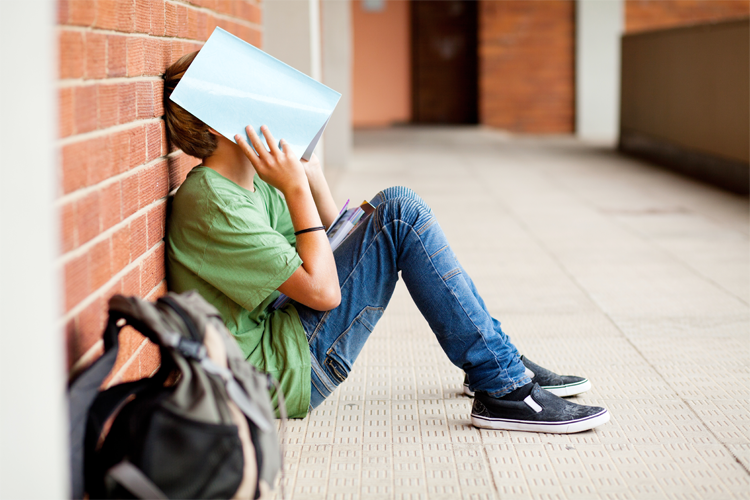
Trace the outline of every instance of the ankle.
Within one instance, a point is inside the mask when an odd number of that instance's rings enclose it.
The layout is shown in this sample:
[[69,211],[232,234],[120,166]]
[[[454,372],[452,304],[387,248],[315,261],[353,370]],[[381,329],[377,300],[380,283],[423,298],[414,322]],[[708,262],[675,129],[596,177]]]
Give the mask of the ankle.
[[534,384],[531,382],[514,390],[509,393],[502,396],[495,398],[500,400],[509,401],[522,401],[530,394]]

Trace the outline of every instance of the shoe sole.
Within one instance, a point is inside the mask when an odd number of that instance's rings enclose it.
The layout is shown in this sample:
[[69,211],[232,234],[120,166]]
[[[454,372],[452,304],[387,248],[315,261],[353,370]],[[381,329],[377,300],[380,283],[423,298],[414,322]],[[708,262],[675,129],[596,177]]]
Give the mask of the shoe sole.
[[[560,386],[539,386],[558,397],[569,397],[581,394],[590,390],[592,386],[588,379],[583,380],[572,384],[568,384]],[[475,394],[470,390],[469,386],[464,384],[463,387],[463,393],[468,397],[473,398]]]
[[497,430],[522,431],[544,433],[567,434],[577,433],[589,430],[606,423],[610,420],[610,414],[606,409],[599,413],[582,419],[560,422],[536,422],[517,420],[484,417],[476,415],[471,415],[471,422],[473,426],[484,429]]

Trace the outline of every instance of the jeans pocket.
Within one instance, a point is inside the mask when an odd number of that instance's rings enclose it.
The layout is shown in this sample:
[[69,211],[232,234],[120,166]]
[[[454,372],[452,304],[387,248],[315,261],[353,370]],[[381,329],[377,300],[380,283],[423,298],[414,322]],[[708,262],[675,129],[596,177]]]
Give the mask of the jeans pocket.
[[331,356],[327,356],[324,362],[324,366],[329,375],[334,381],[337,385],[345,381],[350,371],[350,367],[347,366],[339,360]]
[[326,356],[322,363],[330,378],[338,384],[346,379],[354,362],[358,356],[378,320],[384,312],[384,307],[365,306],[357,315],[345,331],[339,335],[326,351]]

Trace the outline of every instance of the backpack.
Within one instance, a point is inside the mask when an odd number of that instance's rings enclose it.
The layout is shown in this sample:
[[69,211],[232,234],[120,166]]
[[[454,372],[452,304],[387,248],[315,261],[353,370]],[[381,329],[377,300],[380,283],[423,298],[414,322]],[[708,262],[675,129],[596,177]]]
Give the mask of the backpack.
[[[169,293],[153,303],[134,297],[114,296],[109,300],[109,319],[103,335],[104,354],[73,382],[69,389],[71,443],[72,495],[82,499],[85,492],[91,498],[259,498],[261,490],[273,485],[281,468],[281,454],[270,397],[271,379],[247,363],[236,342],[224,325],[217,310],[194,291],[182,294]],[[99,387],[114,365],[119,347],[119,332],[127,323],[160,347],[161,366],[152,377],[117,385],[100,392]],[[283,416],[283,397],[276,387]]]

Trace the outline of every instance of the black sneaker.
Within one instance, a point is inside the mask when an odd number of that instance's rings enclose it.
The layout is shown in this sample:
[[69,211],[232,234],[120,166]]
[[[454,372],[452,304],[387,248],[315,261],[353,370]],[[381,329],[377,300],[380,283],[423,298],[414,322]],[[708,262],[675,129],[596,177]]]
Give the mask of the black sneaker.
[[491,397],[483,392],[477,392],[471,412],[471,422],[475,427],[487,429],[524,431],[548,433],[569,434],[588,430],[608,422],[611,416],[605,408],[580,405],[560,398],[541,388],[538,384],[534,384],[529,395],[522,401],[509,401]]
[[[526,369],[526,373],[530,378],[533,383],[538,383],[542,389],[544,389],[559,397],[568,397],[577,395],[585,392],[591,389],[591,384],[589,380],[585,378],[576,376],[561,376],[528,360],[525,356],[521,356],[520,358]],[[468,377],[469,376],[465,375],[463,385],[463,393],[470,397],[474,397],[474,392],[469,388]]]

